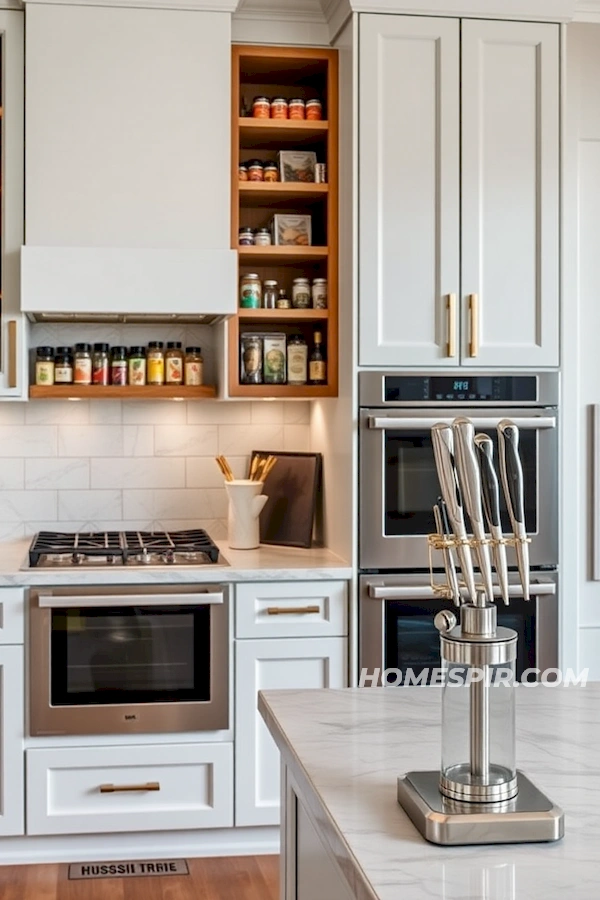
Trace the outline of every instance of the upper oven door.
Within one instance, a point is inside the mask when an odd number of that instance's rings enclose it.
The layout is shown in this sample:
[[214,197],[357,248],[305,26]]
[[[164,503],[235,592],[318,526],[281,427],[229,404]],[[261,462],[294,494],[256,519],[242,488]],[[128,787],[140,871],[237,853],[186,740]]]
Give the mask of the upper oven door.
[[[428,547],[424,536],[435,531],[432,508],[440,493],[431,440],[431,427],[442,420],[451,423],[456,416],[467,416],[473,420],[476,431],[490,434],[497,448],[496,426],[502,418],[511,418],[520,428],[520,450],[523,466],[525,490],[525,515],[528,534],[535,538],[530,547],[530,566],[557,565],[558,555],[557,496],[558,459],[558,437],[556,409],[445,409],[437,416],[434,410],[386,410],[375,408],[360,410],[360,447],[359,552],[361,569],[395,569],[426,570],[429,565]],[[501,495],[503,531],[510,532],[511,528],[505,504]]]

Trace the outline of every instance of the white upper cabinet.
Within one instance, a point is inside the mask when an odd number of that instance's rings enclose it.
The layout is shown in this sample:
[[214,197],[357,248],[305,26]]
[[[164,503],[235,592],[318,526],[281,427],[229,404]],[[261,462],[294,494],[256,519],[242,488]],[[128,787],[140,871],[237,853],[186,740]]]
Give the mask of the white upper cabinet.
[[559,362],[559,27],[554,24],[369,15],[362,16],[359,67],[360,112],[359,219],[360,366],[557,366]]
[[223,12],[31,4],[27,7],[26,133],[26,243],[40,246],[185,249],[230,247],[230,14]]
[[463,317],[462,342],[463,364],[478,366],[555,366],[559,364],[559,29],[551,24],[464,20],[462,24],[462,265]]
[[365,15],[360,18],[359,89],[359,231],[360,365],[432,365],[458,361],[459,205],[459,20],[421,17]]

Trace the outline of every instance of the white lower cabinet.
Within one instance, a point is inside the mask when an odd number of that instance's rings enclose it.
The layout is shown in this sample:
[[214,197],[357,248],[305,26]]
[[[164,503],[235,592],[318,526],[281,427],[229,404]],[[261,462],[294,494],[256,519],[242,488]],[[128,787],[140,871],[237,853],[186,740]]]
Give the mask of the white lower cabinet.
[[24,741],[24,659],[22,646],[0,646],[0,836],[24,835],[24,770],[23,763]]
[[27,751],[27,834],[34,835],[91,833],[231,827],[233,823],[233,748],[231,743],[200,744],[32,749]]
[[280,799],[280,769],[279,752],[257,709],[257,691],[271,689],[342,688],[347,685],[347,641],[345,637],[295,638],[236,641],[236,730],[235,739],[236,757],[235,780],[235,825],[242,826],[275,825],[279,823]]

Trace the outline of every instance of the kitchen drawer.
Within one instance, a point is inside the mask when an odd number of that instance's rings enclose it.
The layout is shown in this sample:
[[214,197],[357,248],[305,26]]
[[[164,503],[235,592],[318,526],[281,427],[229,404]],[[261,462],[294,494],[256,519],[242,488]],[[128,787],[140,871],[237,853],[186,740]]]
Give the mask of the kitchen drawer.
[[[233,745],[229,743],[86,748],[31,749],[27,751],[27,834],[71,834],[229,827],[233,825]],[[141,790],[102,792],[100,786],[144,785],[150,783],[159,784],[159,790]]]
[[236,638],[297,637],[342,636],[347,635],[347,583],[343,581],[320,581],[316,582],[278,582],[237,584],[236,589]]
[[25,601],[24,590],[20,588],[0,588],[0,644],[24,644],[24,609]]

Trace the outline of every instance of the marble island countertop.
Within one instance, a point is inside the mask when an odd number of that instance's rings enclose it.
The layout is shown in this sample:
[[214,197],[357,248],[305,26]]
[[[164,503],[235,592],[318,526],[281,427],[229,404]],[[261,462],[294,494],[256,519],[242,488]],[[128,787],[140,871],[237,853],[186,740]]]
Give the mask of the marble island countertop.
[[56,568],[27,568],[29,546],[32,538],[0,543],[0,586],[65,585],[187,583],[254,581],[332,580],[352,578],[352,569],[347,562],[324,548],[305,549],[281,546],[261,545],[258,549],[242,551],[229,548],[226,541],[217,541],[221,554],[228,565],[180,566],[150,566],[130,567],[124,566]]
[[409,770],[439,769],[440,745],[440,688],[355,689],[340,691],[272,691],[259,694],[260,710],[299,789],[299,797],[316,823],[323,843],[340,866],[353,896],[359,900],[563,900],[596,900],[600,895],[600,765],[597,748],[600,743],[600,683],[582,687],[521,687],[517,692],[517,764],[565,813],[565,837],[556,843],[458,847],[438,846],[424,841],[396,800],[397,777]]

